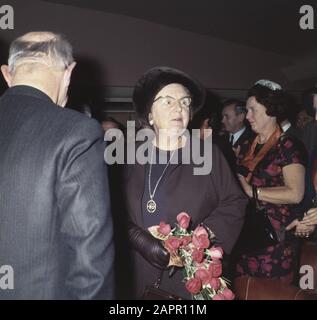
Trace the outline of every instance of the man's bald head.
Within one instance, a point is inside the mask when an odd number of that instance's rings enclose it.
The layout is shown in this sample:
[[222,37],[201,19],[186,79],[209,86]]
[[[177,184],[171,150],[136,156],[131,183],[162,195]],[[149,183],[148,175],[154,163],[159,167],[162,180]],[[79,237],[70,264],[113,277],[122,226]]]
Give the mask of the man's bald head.
[[57,38],[57,35],[51,32],[31,32],[27,33],[18,38],[19,39],[24,41],[35,42],[49,41]]
[[73,63],[72,47],[68,41],[61,35],[50,32],[32,32],[25,34],[13,41],[10,47],[8,63],[10,73],[14,72],[17,66],[29,64],[43,63],[50,67],[65,69],[66,68]]
[[33,87],[45,93],[51,98],[53,102],[61,106],[65,106],[72,72],[76,64],[73,59],[72,48],[69,42],[61,35],[50,32],[30,32],[20,37],[13,41],[10,47],[8,65],[1,65],[1,72],[9,87],[23,85]]

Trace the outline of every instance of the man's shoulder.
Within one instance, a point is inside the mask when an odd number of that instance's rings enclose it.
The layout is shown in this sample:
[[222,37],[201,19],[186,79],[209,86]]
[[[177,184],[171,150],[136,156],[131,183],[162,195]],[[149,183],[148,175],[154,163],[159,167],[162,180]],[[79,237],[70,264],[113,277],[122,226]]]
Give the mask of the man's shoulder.
[[85,115],[77,111],[69,109],[65,108],[67,109],[60,108],[59,113],[59,117],[61,117],[62,121],[70,127],[68,128],[72,128],[71,132],[75,134],[84,135],[89,133],[94,134],[102,135],[103,131],[101,125],[96,120]]
[[246,127],[243,133],[244,136],[248,138],[253,138],[257,135],[256,134],[250,127]]

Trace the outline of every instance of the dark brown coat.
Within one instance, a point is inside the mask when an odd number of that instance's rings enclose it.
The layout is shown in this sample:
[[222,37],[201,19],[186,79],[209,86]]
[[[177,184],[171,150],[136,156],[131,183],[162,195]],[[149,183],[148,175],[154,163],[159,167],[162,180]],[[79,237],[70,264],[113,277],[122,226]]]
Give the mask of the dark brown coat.
[[[176,217],[180,212],[185,211],[191,216],[193,228],[202,223],[210,228],[215,234],[225,252],[229,254],[236,241],[241,229],[243,222],[247,200],[237,183],[222,154],[215,145],[212,154],[212,172],[208,175],[201,175],[197,176],[193,175],[194,164],[172,164],[168,167],[164,181],[164,186],[167,190],[170,211],[167,213],[168,217],[168,223],[174,225],[176,221]],[[126,204],[129,217],[134,223],[143,228],[144,228],[142,216],[141,201],[145,186],[147,186],[147,176],[145,176],[145,166],[138,164],[126,166],[124,183],[126,198]],[[127,272],[131,273],[133,282],[127,285],[135,285],[135,297],[139,298],[142,294],[146,285],[153,285],[161,271],[151,266],[138,252],[133,251],[131,265],[127,266]],[[164,273],[161,288],[173,293],[189,298],[184,285],[182,282],[183,276],[182,272],[178,271],[172,278],[167,279],[167,272]]]

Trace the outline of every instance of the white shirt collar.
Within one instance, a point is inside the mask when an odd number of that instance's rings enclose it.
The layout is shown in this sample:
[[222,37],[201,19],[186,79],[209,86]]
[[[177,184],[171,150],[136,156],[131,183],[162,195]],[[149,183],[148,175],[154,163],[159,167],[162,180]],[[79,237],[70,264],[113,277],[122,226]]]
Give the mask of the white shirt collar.
[[233,135],[233,144],[237,143],[236,142],[240,137],[243,133],[245,131],[246,127],[244,127],[237,132],[233,134],[231,134],[229,136],[229,142],[231,137]]
[[285,132],[291,127],[291,123],[289,122],[287,123],[283,126],[282,127],[283,132]]

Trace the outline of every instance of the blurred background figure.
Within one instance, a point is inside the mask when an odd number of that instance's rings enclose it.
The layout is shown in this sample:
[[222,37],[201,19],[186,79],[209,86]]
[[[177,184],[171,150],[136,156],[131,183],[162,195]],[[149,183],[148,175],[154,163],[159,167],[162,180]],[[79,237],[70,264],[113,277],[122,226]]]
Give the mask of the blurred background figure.
[[303,130],[306,125],[311,122],[314,121],[314,117],[310,116],[305,109],[299,112],[296,119],[296,126],[299,130]]
[[236,167],[236,160],[235,155],[231,146],[228,139],[224,139],[223,136],[225,132],[222,125],[221,120],[221,111],[223,106],[219,98],[214,94],[210,91],[207,91],[206,98],[205,102],[202,108],[196,113],[192,119],[189,124],[189,130],[196,129],[200,129],[200,139],[205,139],[212,134],[212,138],[213,144],[217,145],[223,154],[227,161],[232,171],[235,173]]
[[309,155],[311,155],[313,151],[317,146],[317,117],[316,113],[317,105],[317,88],[315,87],[305,91],[302,96],[302,100],[304,107],[305,112],[306,111],[307,115],[313,118],[313,121],[311,121],[304,126],[302,131],[302,135],[301,136]]
[[222,112],[222,122],[224,126],[226,132],[222,137],[227,140],[235,153],[236,157],[243,157],[247,151],[251,142],[252,142],[255,137],[255,133],[251,129],[249,125],[246,120],[246,115],[247,111],[244,102],[236,99],[231,99],[224,102],[224,106]]
[[101,121],[101,125],[105,133],[107,130],[116,128],[117,129],[121,129],[121,130],[125,127],[122,124],[113,118],[111,117],[105,116]]
[[280,110],[281,110],[279,120],[279,124],[283,132],[296,138],[299,139],[301,138],[301,129],[297,127],[296,126],[296,121],[299,111],[299,104],[298,104],[296,99],[290,94],[285,92],[284,96],[282,97],[282,101],[280,102],[281,106],[286,105],[287,107],[285,108],[281,107]]

